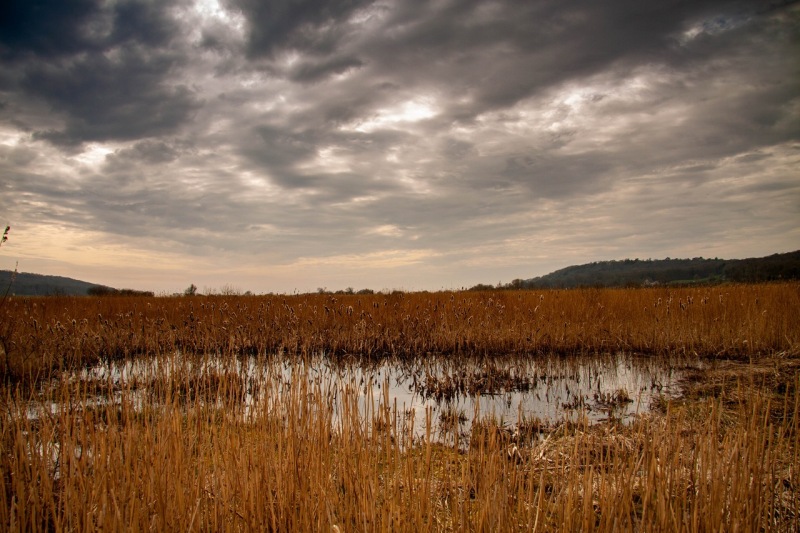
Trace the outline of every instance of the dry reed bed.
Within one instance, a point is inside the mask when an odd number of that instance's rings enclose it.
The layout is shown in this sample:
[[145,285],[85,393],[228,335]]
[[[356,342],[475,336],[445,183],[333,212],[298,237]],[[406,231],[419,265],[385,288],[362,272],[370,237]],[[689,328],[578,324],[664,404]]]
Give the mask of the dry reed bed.
[[11,298],[0,310],[0,375],[6,383],[43,380],[53,372],[131,356],[168,354],[172,352],[234,354],[349,354],[374,358],[389,356],[413,357],[422,354],[587,354],[623,351],[662,355],[677,353],[749,358],[774,352],[800,352],[800,283],[782,283],[761,285],[727,285],[697,288],[599,289],[537,291],[410,293],[363,295],[323,295],[151,298]]
[[[798,428],[800,417],[800,284],[785,284],[704,288],[341,296],[319,295],[258,297],[10,299],[0,312],[2,386],[0,390],[0,527],[12,531],[164,530],[513,531],[800,531],[800,456]],[[452,355],[605,353],[623,350],[670,357],[676,353],[740,358],[710,363],[686,383],[686,395],[629,425],[574,423],[544,428],[531,424],[515,434],[490,419],[476,424],[466,444],[453,423],[453,447],[437,444],[431,434],[435,416],[429,412],[425,438],[414,440],[396,407],[383,399],[365,416],[358,409],[358,384],[341,381],[329,384],[312,380],[303,357],[323,352],[340,355],[414,357],[431,352]],[[214,372],[153,365],[151,373],[121,381],[55,379],[65,371],[104,360],[177,359],[177,351],[215,361]],[[255,384],[235,369],[241,354],[287,358],[299,365],[288,384],[269,379]],[[241,395],[257,387],[258,409],[246,409]]]
[[665,411],[642,417],[630,426],[563,424],[534,439],[519,439],[490,420],[476,425],[467,447],[435,445],[429,420],[425,438],[412,446],[396,408],[379,397],[367,416],[359,413],[355,384],[343,380],[327,387],[309,378],[309,368],[298,367],[279,401],[275,381],[261,392],[261,408],[244,415],[236,398],[240,385],[225,378],[208,385],[205,397],[187,397],[160,371],[153,373],[158,400],[141,403],[131,383],[108,383],[118,397],[117,402],[97,402],[87,383],[64,380],[51,384],[42,402],[27,403],[18,389],[4,389],[0,422],[0,467],[4,490],[0,490],[0,521],[9,531],[172,530],[201,531],[521,531],[797,531],[800,526],[800,492],[798,434],[800,415],[800,379],[797,359],[773,358],[749,372],[750,364],[726,364],[708,380],[723,387],[706,389],[704,379],[695,382],[694,399],[665,404]]

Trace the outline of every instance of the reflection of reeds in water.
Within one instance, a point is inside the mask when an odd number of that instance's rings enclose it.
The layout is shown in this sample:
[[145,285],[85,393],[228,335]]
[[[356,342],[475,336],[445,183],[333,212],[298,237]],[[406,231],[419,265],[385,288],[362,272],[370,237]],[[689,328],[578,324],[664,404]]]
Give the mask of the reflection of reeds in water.
[[424,397],[430,397],[439,402],[444,401],[450,401],[459,396],[493,395],[505,392],[528,392],[536,382],[537,376],[523,373],[509,365],[508,358],[504,358],[502,362],[497,359],[484,358],[477,368],[470,368],[466,365],[457,367],[451,372],[427,372],[423,379],[414,382],[414,389]]
[[[0,522],[10,530],[154,529],[159,530],[342,530],[490,530],[494,531],[745,530],[796,531],[800,525],[800,488],[797,483],[800,398],[797,361],[785,358],[741,372],[727,365],[688,384],[690,397],[667,404],[665,413],[645,415],[627,426],[612,422],[592,426],[586,417],[560,423],[521,419],[512,424],[481,414],[466,443],[437,444],[433,435],[434,412],[427,410],[424,437],[412,441],[406,434],[402,410],[383,393],[375,397],[368,417],[363,414],[363,388],[353,376],[344,375],[333,384],[317,379],[314,367],[297,364],[259,380],[260,393],[245,416],[239,408],[243,383],[226,370],[243,367],[236,357],[214,364],[152,365],[137,383],[107,376],[103,387],[87,385],[90,380],[63,380],[52,384],[33,404],[21,389],[4,388],[0,421]],[[444,418],[456,421],[452,430],[457,441],[460,411],[455,407]],[[183,393],[188,383],[203,392]],[[163,391],[148,397],[148,389]],[[96,401],[104,393],[109,401]]]
[[439,414],[439,430],[444,434],[459,430],[461,426],[467,422],[468,418],[465,412],[462,408],[455,407],[450,404],[445,404],[442,408]]

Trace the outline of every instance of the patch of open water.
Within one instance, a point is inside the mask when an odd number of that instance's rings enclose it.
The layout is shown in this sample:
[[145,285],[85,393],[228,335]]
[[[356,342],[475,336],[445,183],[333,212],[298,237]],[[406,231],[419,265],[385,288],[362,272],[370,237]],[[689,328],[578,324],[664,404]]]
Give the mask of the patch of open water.
[[[92,401],[98,404],[119,401],[123,394],[133,394],[135,406],[158,403],[160,397],[153,392],[167,382],[172,391],[189,399],[230,408],[233,396],[237,415],[245,418],[256,415],[267,406],[282,401],[299,380],[318,387],[334,405],[334,417],[339,416],[335,402],[346,390],[357,391],[359,412],[365,417],[373,417],[382,409],[395,409],[403,427],[417,438],[424,435],[429,422],[440,439],[448,435],[468,436],[475,420],[491,417],[510,429],[525,421],[552,427],[564,420],[585,416],[591,424],[611,419],[627,423],[640,413],[648,412],[653,400],[678,395],[682,366],[664,357],[652,358],[625,354],[585,357],[532,356],[480,357],[432,355],[404,360],[387,359],[376,363],[321,356],[303,359],[278,356],[231,358],[174,355],[160,358],[141,358],[101,365],[70,375],[68,379],[104,385]],[[220,391],[233,392],[222,399]]]

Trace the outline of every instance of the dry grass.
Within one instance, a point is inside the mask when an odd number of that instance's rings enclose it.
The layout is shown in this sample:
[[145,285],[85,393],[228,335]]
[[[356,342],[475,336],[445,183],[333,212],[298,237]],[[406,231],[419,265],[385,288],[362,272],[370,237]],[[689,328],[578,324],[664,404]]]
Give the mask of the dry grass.
[[[177,530],[198,531],[800,531],[800,381],[798,284],[707,288],[466,294],[415,294],[333,299],[329,296],[153,299],[12,299],[3,312],[4,383],[0,390],[0,528],[11,531]],[[449,412],[452,446],[438,444],[433,434],[437,416],[429,411],[423,438],[414,438],[401,411],[384,396],[360,408],[360,385],[347,377],[323,382],[301,356],[323,350],[333,354],[410,357],[431,352],[460,353],[588,353],[627,350],[666,355],[674,351],[699,354],[697,369],[688,372],[684,395],[626,426],[614,421],[590,426],[587,420],[556,425],[527,419],[514,429],[484,417],[466,438],[460,432],[460,412]],[[61,371],[113,358],[145,367],[124,377],[86,373],[83,379],[66,379]],[[242,370],[242,354],[282,358],[293,372],[262,375]],[[621,393],[606,400],[625,401]]]
[[342,531],[494,530],[587,531],[796,531],[800,523],[800,489],[798,478],[798,420],[800,405],[798,375],[783,385],[748,374],[744,363],[734,381],[730,367],[709,378],[729,380],[718,397],[702,395],[668,404],[666,413],[643,416],[631,425],[574,423],[532,427],[532,434],[510,431],[489,419],[475,426],[469,442],[447,447],[433,442],[430,412],[426,438],[412,442],[395,407],[378,398],[366,416],[358,412],[358,388],[345,380],[326,387],[310,378],[311,368],[297,366],[290,384],[269,381],[256,408],[247,415],[237,408],[235,382],[220,380],[211,402],[167,386],[159,401],[139,402],[139,389],[118,386],[116,402],[98,402],[80,382],[56,382],[44,398],[30,404],[8,389],[3,397],[0,520],[10,531],[53,530],[258,530],[287,531],[329,530],[335,525]]
[[99,361],[174,353],[221,354],[309,354],[352,355],[374,358],[390,356],[413,357],[423,354],[581,354],[629,352],[659,355],[681,354],[749,358],[779,352],[800,353],[800,283],[729,285],[699,288],[602,289],[468,293],[395,293],[388,295],[300,295],[296,296],[156,298],[12,298],[0,311],[0,374],[8,384],[46,379],[54,371],[91,365]]

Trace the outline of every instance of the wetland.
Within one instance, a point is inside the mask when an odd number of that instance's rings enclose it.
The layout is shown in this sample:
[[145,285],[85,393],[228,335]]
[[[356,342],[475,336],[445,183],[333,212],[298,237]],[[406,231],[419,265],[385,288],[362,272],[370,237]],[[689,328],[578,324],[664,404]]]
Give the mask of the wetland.
[[252,530],[620,531],[797,530],[800,525],[798,422],[800,407],[800,285],[784,284],[712,287],[463,293],[154,298],[11,298],[1,310],[0,466],[3,484],[0,522],[10,531],[123,529]]

